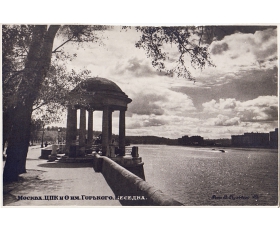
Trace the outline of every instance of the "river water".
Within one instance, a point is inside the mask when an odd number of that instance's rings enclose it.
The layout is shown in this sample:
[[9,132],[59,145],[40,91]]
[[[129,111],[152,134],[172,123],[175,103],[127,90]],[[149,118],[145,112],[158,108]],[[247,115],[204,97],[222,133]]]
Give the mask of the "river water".
[[[276,149],[236,148],[185,147],[181,146],[153,145],[137,145],[139,148],[139,155],[143,158],[146,181],[173,198],[186,205],[193,206],[205,206],[209,205],[232,206],[248,205],[271,206],[277,205],[278,199],[278,155]],[[225,149],[224,153],[218,149]]]

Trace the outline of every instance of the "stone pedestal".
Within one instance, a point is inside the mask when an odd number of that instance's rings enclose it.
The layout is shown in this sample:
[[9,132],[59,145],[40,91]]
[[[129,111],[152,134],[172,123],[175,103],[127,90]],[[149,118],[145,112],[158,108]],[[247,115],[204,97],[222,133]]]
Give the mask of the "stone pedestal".
[[56,160],[57,155],[58,145],[52,145],[52,150],[51,154],[48,158],[48,162],[52,162]]
[[133,146],[132,148],[132,152],[131,153],[132,157],[139,157],[138,151],[138,147]]
[[116,157],[115,150],[116,147],[114,145],[110,145],[109,148],[109,157]]
[[139,177],[144,180],[145,180],[144,167],[143,168],[144,162],[142,162],[142,158],[141,157],[123,156],[118,156],[116,157],[112,157],[110,158],[118,164],[126,169]]
[[49,155],[50,156],[52,152],[52,150],[51,150],[47,148],[48,149],[41,149],[41,156],[38,158],[43,159],[48,159]]
[[57,154],[58,145],[52,145],[52,150],[51,154],[52,156],[56,156]]

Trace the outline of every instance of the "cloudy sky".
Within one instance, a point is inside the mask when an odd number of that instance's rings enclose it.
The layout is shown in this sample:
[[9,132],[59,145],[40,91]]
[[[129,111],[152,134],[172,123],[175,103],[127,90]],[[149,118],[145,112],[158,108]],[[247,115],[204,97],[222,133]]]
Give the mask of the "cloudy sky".
[[[103,46],[92,44],[78,50],[73,46],[66,46],[67,51],[77,53],[77,58],[68,64],[69,69],[81,70],[85,68],[91,70],[92,77],[103,77],[113,81],[133,100],[128,106],[126,117],[126,135],[152,135],[171,138],[178,138],[184,135],[200,135],[206,138],[228,138],[232,135],[247,132],[268,132],[274,130],[278,124],[278,109],[277,86],[278,67],[277,46],[277,27],[231,27],[226,36],[222,35],[216,38],[209,47],[211,58],[216,67],[208,67],[202,71],[191,69],[192,74],[196,78],[196,82],[174,77],[167,77],[158,72],[152,67],[150,59],[146,57],[145,52],[134,46],[140,35],[135,30],[121,31],[118,26],[104,34]],[[94,130],[101,130],[101,112],[94,112]],[[113,113],[113,133],[118,133],[118,112]]]

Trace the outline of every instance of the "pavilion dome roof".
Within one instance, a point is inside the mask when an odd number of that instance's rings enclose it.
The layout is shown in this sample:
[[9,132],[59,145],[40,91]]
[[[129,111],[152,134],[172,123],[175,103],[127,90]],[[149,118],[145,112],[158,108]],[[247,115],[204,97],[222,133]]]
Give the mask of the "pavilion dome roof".
[[91,77],[81,82],[71,91],[69,96],[70,98],[69,104],[73,106],[78,107],[83,106],[89,109],[102,110],[104,106],[109,106],[111,109],[116,110],[126,108],[128,103],[132,101],[121,89],[117,84],[112,81],[105,78],[97,77]]
[[78,91],[79,93],[79,90],[89,92],[99,92],[108,91],[112,93],[112,92],[116,92],[123,93],[123,92],[117,84],[112,81],[105,78],[97,77],[92,77],[94,78],[89,78],[83,81],[75,87],[74,91]]

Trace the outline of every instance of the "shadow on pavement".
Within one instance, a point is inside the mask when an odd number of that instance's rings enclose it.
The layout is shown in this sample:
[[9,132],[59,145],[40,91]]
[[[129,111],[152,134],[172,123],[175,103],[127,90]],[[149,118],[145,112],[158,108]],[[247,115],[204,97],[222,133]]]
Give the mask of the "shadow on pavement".
[[36,191],[47,192],[51,192],[62,188],[62,184],[63,180],[41,180],[40,175],[45,171],[38,170],[28,169],[26,173],[21,174],[18,181],[16,181],[8,183],[4,183],[3,186],[3,206],[5,206],[17,201],[18,201],[18,196],[32,195],[32,192]]
[[93,164],[91,163],[65,163],[54,162],[50,163],[46,163],[37,165],[40,167],[51,168],[80,168],[89,167],[93,167]]
[[28,158],[25,160],[36,160],[36,161],[40,160],[39,156],[38,158]]

